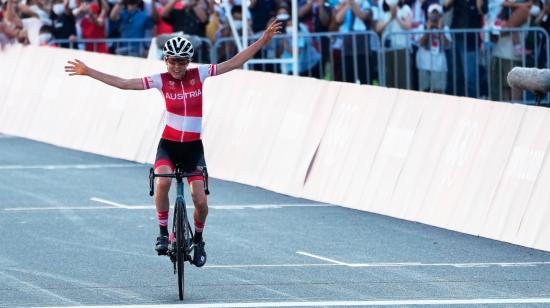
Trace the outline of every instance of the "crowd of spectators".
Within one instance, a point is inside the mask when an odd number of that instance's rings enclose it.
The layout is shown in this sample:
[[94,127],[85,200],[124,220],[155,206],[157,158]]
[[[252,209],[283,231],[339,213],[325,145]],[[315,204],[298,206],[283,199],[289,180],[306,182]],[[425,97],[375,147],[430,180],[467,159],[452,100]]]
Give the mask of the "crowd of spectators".
[[[512,67],[519,64],[522,57],[537,53],[537,66],[546,66],[546,42],[542,39],[537,46],[527,46],[525,35],[505,31],[531,25],[543,27],[547,32],[550,27],[550,4],[542,0],[298,0],[299,34],[299,75],[367,84],[377,84],[383,76],[386,86],[404,88],[412,82],[415,89],[442,93],[449,92],[450,84],[449,79],[458,79],[458,94],[472,96],[490,96],[481,89],[485,85],[501,97],[512,95],[504,82],[488,85],[486,74],[500,78]],[[205,61],[222,61],[236,52],[235,44],[225,42],[214,46],[221,38],[232,37],[228,17],[232,15],[237,32],[242,34],[242,14],[247,15],[249,22],[249,36],[259,35],[270,21],[277,19],[285,23],[284,32],[288,33],[292,22],[291,2],[287,0],[230,0],[227,7],[219,0],[0,0],[0,46],[12,42],[29,43],[30,29],[26,29],[25,20],[32,18],[40,21],[37,44],[135,56],[145,56],[145,38],[179,32],[200,38],[196,58]],[[284,38],[272,42],[259,57],[284,58],[291,57],[291,40]],[[478,32],[451,34],[447,32],[417,32],[428,30],[485,29],[491,29],[490,35],[482,35]],[[292,66],[287,64],[261,65],[264,70],[287,73],[292,73]],[[216,59],[209,59],[208,45],[219,48]],[[490,65],[481,55],[491,49]],[[385,63],[379,70],[380,53],[385,53]],[[78,43],[80,39],[94,39],[93,43]],[[408,35],[391,35],[406,31],[415,31]],[[115,43],[106,39],[119,39],[125,43]],[[340,34],[336,36],[321,35],[328,32]],[[321,34],[317,37],[307,36],[311,33]]]

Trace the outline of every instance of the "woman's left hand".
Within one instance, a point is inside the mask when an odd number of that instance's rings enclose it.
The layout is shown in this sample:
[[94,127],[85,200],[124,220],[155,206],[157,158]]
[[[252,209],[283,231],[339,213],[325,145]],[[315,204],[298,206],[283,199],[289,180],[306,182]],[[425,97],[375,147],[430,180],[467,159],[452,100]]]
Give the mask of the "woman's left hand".
[[268,44],[270,42],[274,35],[281,34],[282,27],[282,23],[276,20],[275,19],[268,27],[264,32],[261,39],[262,40],[264,45]]

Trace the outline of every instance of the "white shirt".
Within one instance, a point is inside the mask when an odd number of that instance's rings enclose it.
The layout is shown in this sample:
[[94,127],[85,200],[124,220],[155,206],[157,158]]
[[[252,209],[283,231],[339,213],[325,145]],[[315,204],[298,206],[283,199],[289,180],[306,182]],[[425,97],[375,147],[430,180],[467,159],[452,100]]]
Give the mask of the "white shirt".
[[[408,35],[390,35],[391,33],[407,31],[402,28],[398,21],[394,19],[386,26],[383,32],[383,36],[385,35],[389,35],[388,37],[390,40],[390,48],[397,48],[399,49],[406,48],[408,47],[407,41]],[[404,5],[397,10],[397,18],[404,19],[408,17],[412,18],[412,10],[408,5]],[[391,11],[382,12],[380,21],[385,22],[391,19]]]
[[[443,42],[440,41],[440,34],[427,34],[432,36],[431,41],[429,37],[428,39],[427,46],[421,46],[418,51],[416,55],[416,62],[418,69],[423,70],[438,72],[446,72],[448,69],[447,62],[442,44]],[[451,39],[450,33],[444,33],[445,37],[450,43]],[[449,26],[444,26],[443,30],[449,30]],[[420,30],[425,30],[423,25],[418,28]]]

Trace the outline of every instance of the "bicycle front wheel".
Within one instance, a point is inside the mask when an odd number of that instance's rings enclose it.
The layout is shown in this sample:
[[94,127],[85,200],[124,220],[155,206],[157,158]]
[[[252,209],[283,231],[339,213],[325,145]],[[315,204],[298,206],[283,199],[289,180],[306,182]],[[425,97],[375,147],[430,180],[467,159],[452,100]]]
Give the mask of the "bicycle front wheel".
[[185,235],[185,230],[184,209],[183,200],[176,200],[175,213],[175,229],[176,229],[174,234],[176,238],[176,253],[177,259],[176,264],[178,276],[178,281],[179,299],[183,301],[184,295],[184,267],[186,251]]

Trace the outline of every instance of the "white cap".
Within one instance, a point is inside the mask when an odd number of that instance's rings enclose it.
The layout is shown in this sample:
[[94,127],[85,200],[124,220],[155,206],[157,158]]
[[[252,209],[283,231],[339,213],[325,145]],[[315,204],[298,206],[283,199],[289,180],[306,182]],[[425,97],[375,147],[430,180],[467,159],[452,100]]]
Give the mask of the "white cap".
[[399,0],[385,0],[386,4],[389,6],[396,6],[398,4]]
[[443,14],[443,9],[441,5],[437,3],[432,3],[428,8],[428,14],[429,14],[433,13],[431,12],[435,10],[440,14]]

